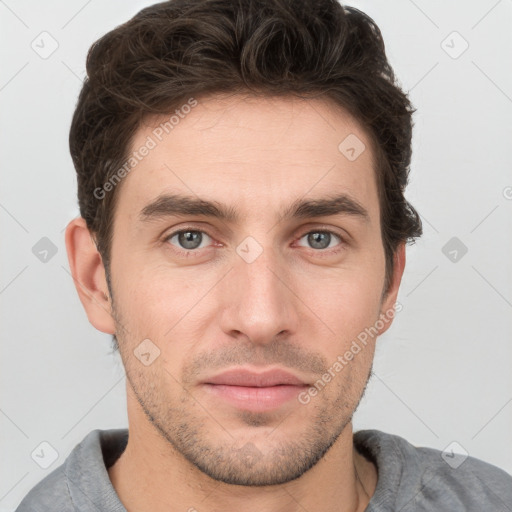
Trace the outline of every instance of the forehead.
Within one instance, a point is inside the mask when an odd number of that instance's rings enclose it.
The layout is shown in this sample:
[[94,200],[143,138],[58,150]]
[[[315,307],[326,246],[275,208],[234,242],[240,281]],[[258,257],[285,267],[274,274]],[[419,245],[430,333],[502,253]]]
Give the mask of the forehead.
[[[139,212],[148,202],[163,194],[184,193],[230,205],[235,205],[246,214],[251,211],[260,216],[271,210],[281,211],[291,202],[303,197],[315,198],[336,193],[347,193],[367,208],[371,215],[378,215],[378,204],[373,154],[369,138],[358,122],[342,109],[324,100],[304,100],[292,97],[276,98],[231,95],[196,99],[197,103],[191,108],[178,109],[175,114],[147,119],[132,138],[130,154],[145,153],[124,179],[118,205],[126,211],[137,208]],[[141,151],[145,146],[151,149]]]

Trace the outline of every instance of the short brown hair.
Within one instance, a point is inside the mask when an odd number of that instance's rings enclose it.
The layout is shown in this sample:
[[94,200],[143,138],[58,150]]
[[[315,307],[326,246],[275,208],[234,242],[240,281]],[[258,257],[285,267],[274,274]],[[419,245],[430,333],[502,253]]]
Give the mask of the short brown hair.
[[121,184],[99,199],[96,192],[115,175],[127,160],[133,138],[142,121],[150,116],[169,114],[192,98],[205,97],[220,93],[250,93],[272,96],[293,95],[305,98],[325,98],[346,110],[359,122],[369,136],[375,158],[382,228],[382,239],[386,257],[386,292],[393,272],[393,257],[400,242],[412,242],[423,233],[419,215],[404,197],[411,157],[412,115],[415,110],[397,83],[387,58],[380,30],[371,18],[356,8],[343,6],[335,0],[171,0],[144,8],[130,20],[106,34],[91,46],[87,58],[87,73],[72,120],[69,140],[70,150],[78,179],[78,198],[81,215],[94,236],[109,279],[110,255],[114,211]]

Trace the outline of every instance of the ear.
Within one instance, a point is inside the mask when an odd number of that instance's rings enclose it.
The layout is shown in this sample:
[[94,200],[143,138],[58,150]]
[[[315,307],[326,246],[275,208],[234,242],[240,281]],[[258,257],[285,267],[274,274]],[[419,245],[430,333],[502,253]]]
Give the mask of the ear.
[[404,270],[406,261],[406,252],[405,243],[401,243],[397,248],[394,254],[394,266],[393,275],[387,292],[382,301],[381,308],[381,314],[380,319],[382,317],[384,326],[379,330],[378,335],[380,335],[387,331],[393,322],[395,312],[391,316],[389,312],[394,309],[396,302],[400,285]]
[[72,276],[81,302],[85,310],[90,323],[97,329],[105,333],[115,334],[115,323],[112,316],[111,302],[107,285],[105,271],[101,256],[98,250],[84,219],[80,217],[71,221],[66,228],[65,239],[68,259]]

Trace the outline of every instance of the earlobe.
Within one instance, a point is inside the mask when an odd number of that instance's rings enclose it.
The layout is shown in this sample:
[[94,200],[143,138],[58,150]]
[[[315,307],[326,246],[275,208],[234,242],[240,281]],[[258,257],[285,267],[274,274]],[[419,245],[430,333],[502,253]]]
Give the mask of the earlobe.
[[65,237],[68,259],[72,277],[80,299],[90,322],[96,329],[109,334],[115,334],[115,323],[112,317],[111,304],[108,295],[108,290],[103,262],[84,219],[80,217],[71,221],[67,226]]
[[401,243],[397,248],[394,255],[394,266],[392,279],[387,293],[382,303],[380,316],[385,326],[379,330],[379,335],[380,335],[387,331],[391,325],[395,314],[395,306],[406,262],[406,250],[405,243]]

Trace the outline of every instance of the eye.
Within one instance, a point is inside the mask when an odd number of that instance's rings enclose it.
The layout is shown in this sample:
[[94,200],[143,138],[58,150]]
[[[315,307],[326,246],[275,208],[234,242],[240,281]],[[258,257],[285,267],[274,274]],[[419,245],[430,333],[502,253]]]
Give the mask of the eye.
[[188,252],[204,248],[203,242],[206,240],[211,238],[208,234],[203,231],[192,229],[184,229],[173,233],[166,237],[164,241],[169,242],[182,252]]
[[305,238],[310,247],[321,251],[326,249],[330,249],[340,244],[331,245],[331,242],[336,242],[337,238],[339,242],[343,243],[344,241],[341,236],[331,231],[311,231],[303,235],[300,239],[301,240]]
[[[177,253],[186,257],[195,256],[196,253],[201,254],[199,250],[208,247],[214,239],[205,232],[201,230],[190,228],[186,228],[174,232],[165,237],[164,242],[172,245]],[[299,238],[299,241],[306,239],[307,244],[318,253],[336,253],[344,249],[345,241],[341,236],[334,232],[329,230],[314,230],[306,233]]]

